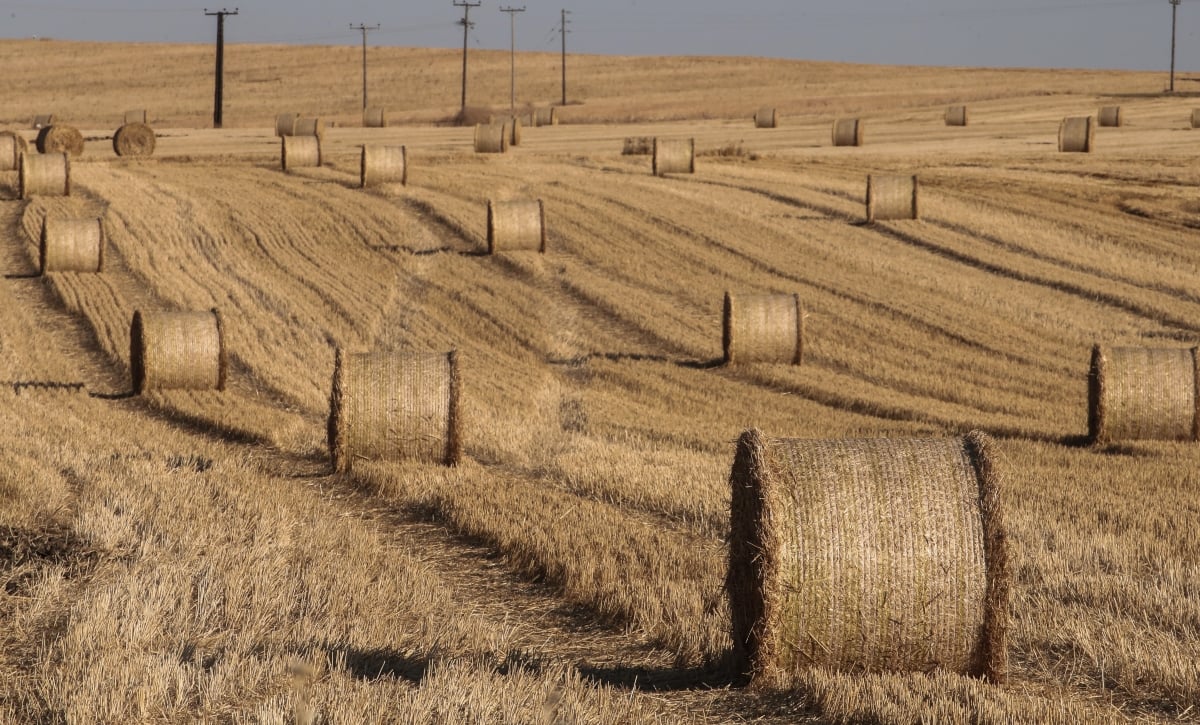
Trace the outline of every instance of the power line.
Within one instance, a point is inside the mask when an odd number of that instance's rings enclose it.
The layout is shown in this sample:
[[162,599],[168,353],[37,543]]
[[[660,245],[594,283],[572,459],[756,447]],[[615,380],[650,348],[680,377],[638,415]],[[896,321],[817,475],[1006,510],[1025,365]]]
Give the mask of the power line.
[[348,27],[353,30],[356,29],[362,32],[362,82],[363,86],[362,97],[363,110],[367,109],[368,101],[367,62],[367,35],[370,30],[379,30],[380,24],[370,26],[360,23],[357,27],[352,24]]
[[561,13],[561,19],[560,30],[562,41],[561,63],[562,69],[562,90],[561,105],[566,107],[567,101],[567,82],[566,59],[566,36],[570,32],[567,28],[568,24],[567,16],[571,13],[562,8]]
[[464,15],[460,22],[463,27],[463,59],[462,82],[461,104],[460,117],[465,118],[466,114],[467,90],[467,58],[469,31],[473,25],[469,20],[469,12],[472,7],[478,7],[482,4],[481,0],[474,2],[454,0],[453,5],[464,9]]
[[224,50],[224,23],[226,15],[239,15],[238,7],[233,11],[224,10],[209,12],[206,7],[203,12],[207,16],[215,16],[217,21],[215,84],[214,117],[214,128],[222,129],[223,101],[223,74],[224,64],[223,60]]

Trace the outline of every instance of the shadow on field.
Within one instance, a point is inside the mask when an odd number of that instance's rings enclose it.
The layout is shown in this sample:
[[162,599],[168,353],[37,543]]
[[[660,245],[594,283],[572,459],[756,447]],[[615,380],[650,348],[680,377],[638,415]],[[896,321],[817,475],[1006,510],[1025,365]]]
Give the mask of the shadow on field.
[[703,370],[714,369],[722,366],[726,363],[723,358],[717,358],[705,360],[685,359],[675,359],[665,355],[644,353],[600,352],[595,352],[569,358],[553,358],[546,360],[551,365],[574,366],[582,365],[592,360],[605,360],[613,362],[629,361],[638,362],[652,362],[671,363],[677,366],[692,369]]
[[419,685],[430,669],[431,661],[428,657],[418,657],[381,649],[363,650],[352,648],[339,648],[333,652],[344,656],[346,670],[356,678],[366,681],[372,681],[387,677],[406,680]]
[[666,668],[615,665],[595,666],[581,663],[577,669],[583,677],[597,684],[626,689],[661,692],[693,690],[707,690],[745,686],[747,679],[737,674],[725,663],[698,667]]

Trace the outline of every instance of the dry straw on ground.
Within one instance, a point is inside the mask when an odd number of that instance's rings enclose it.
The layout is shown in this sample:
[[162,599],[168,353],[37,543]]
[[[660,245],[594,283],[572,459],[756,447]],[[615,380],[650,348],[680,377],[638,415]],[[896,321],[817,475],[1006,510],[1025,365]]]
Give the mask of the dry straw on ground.
[[962,127],[968,125],[968,111],[967,106],[963,105],[949,106],[945,113],[945,126],[951,126]]
[[363,114],[363,126],[369,128],[385,128],[388,124],[385,109],[378,107],[364,109]]
[[919,189],[918,180],[915,175],[870,174],[867,180],[866,207],[867,223],[886,220],[919,219]]
[[776,128],[778,124],[778,117],[776,108],[765,107],[758,110],[754,117],[755,124],[757,128]]
[[33,196],[70,196],[70,157],[64,153],[53,153],[41,154],[23,153],[20,157],[19,165],[18,188],[20,198],[27,199]]
[[476,124],[474,138],[474,149],[476,153],[504,153],[508,149],[511,133],[508,124]]
[[839,119],[834,122],[832,132],[833,146],[862,146],[864,137],[864,123],[859,119]]
[[113,150],[119,156],[143,157],[152,155],[156,146],[156,138],[154,130],[148,125],[138,122],[128,122],[116,130],[113,137]]
[[293,135],[298,136],[314,136],[320,138],[324,136],[325,130],[325,124],[323,120],[319,118],[312,118],[300,117],[295,120],[293,127]]
[[695,144],[694,139],[661,139],[656,137],[653,141],[652,156],[652,171],[654,175],[659,176],[674,173],[695,173]]
[[765,362],[799,365],[803,360],[804,314],[798,294],[736,295],[726,291],[723,309],[723,351],[725,364]]
[[143,109],[139,110],[129,110],[124,113],[123,122],[125,124],[137,123],[144,124],[148,124],[148,112]]
[[541,199],[531,200],[489,201],[487,209],[487,245],[489,254],[512,251],[536,251],[544,254],[546,245],[546,232],[543,203]]
[[649,155],[653,152],[654,137],[640,136],[642,137],[626,137],[623,142],[622,155]]
[[1094,147],[1094,139],[1095,127],[1093,117],[1068,117],[1061,121],[1058,138],[1058,147],[1060,152],[1075,152],[1090,153]]
[[39,247],[40,266],[42,274],[58,272],[75,272],[95,273],[103,271],[105,238],[102,222],[99,218],[59,218],[48,215],[43,218]]
[[34,116],[32,123],[32,128],[39,130],[50,125],[54,124],[56,119],[54,114],[40,114]]
[[23,137],[12,130],[0,131],[0,171],[10,171],[18,168],[20,155],[26,152],[28,148],[28,143]]
[[1101,127],[1121,127],[1123,124],[1123,111],[1121,106],[1104,106],[1099,109],[1098,116],[1098,125]]
[[84,150],[84,139],[81,133],[74,127],[63,124],[55,124],[41,128],[37,136],[36,147],[39,153],[67,153],[73,156],[80,156]]
[[164,312],[134,312],[130,331],[130,363],[134,393],[141,394],[150,390],[172,389],[223,390],[226,382],[227,362],[222,318],[217,309],[206,311]]
[[731,475],[731,534],[727,580],[736,663],[756,687],[789,687],[809,668],[820,667],[846,672],[929,671],[936,668],[1002,683],[1007,675],[1007,635],[1011,584],[998,479],[990,438],[977,432],[955,439],[800,440],[768,438],[755,429],[740,436]]
[[291,112],[277,114],[275,124],[275,135],[279,137],[290,136],[294,134],[295,124],[300,114]]
[[328,424],[328,443],[334,468],[338,471],[350,470],[354,460],[404,460],[451,465],[458,463],[461,457],[459,401],[461,390],[457,352],[441,353],[395,353],[385,352],[351,353],[338,348],[333,376]]
[[1200,368],[1197,364],[1198,348],[1176,348],[1104,347],[1098,344],[1093,347],[1088,383],[1088,430],[1092,442],[1103,443],[1126,440],[1200,440]]
[[362,145],[360,172],[360,187],[365,188],[387,183],[398,183],[403,185],[407,183],[407,155],[405,146],[394,146],[372,145]]
[[281,167],[285,172],[294,168],[313,167],[319,167],[322,162],[320,137],[313,135],[282,136],[281,143]]

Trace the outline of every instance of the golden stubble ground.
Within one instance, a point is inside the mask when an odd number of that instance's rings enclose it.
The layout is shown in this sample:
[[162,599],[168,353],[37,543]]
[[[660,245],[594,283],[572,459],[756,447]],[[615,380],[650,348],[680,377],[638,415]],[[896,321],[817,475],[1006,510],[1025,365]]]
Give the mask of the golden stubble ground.
[[[457,111],[457,58],[452,51],[378,49],[377,91],[399,123],[383,130],[358,128],[356,50],[230,46],[227,130],[210,130],[210,48],[12,41],[0,43],[4,125],[24,130],[34,113],[54,111],[89,137],[66,199],[16,200],[16,172],[0,172],[0,567],[0,722],[313,722],[950,721],[1170,720],[1195,718],[1200,697],[1200,453],[1188,443],[1084,447],[1087,366],[1091,344],[1195,345],[1200,314],[1197,185],[1189,96],[1163,97],[1157,74],[887,68],[747,59],[579,57],[579,104],[563,109],[563,126],[526,130],[522,144],[503,157],[470,153],[471,130],[435,124]],[[749,693],[721,667],[729,642],[724,570],[733,440],[750,425],[780,437],[949,435],[979,427],[999,439],[1015,579],[1010,683],[1001,689],[943,673],[859,677],[816,670],[792,693]],[[333,477],[323,435],[335,348],[461,350],[467,461],[457,469],[367,463]],[[135,309],[210,309],[223,310],[230,354],[229,390],[130,397],[128,324]],[[808,313],[805,366],[719,366],[724,291],[800,293]],[[101,216],[109,236],[105,274],[35,277],[40,222],[47,214]],[[484,257],[487,199],[543,198],[549,232],[548,254]],[[324,168],[281,173],[273,114],[293,110],[329,118]],[[867,173],[919,173],[923,219],[864,225]],[[647,158],[620,155],[624,137],[696,137],[697,174],[654,179]],[[407,144],[410,185],[357,190],[359,144]],[[1120,102],[1128,125],[1100,131],[1093,155],[1057,154],[1058,121]],[[109,138],[125,110],[144,107],[161,133],[153,159],[116,159]],[[507,97],[506,54],[476,53],[478,104],[499,107]],[[534,102],[554,99],[553,55],[520,58]],[[831,148],[829,127],[838,114],[865,118],[866,147]],[[781,108],[782,127],[757,131],[750,116],[764,104]],[[972,125],[944,127],[945,104],[968,102]]]

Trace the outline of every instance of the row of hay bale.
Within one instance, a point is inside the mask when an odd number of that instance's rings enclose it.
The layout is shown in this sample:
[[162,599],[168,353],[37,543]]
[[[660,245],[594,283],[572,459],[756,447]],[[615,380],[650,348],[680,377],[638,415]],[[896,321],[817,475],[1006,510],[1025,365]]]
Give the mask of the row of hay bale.
[[[52,124],[41,127],[37,134],[34,146],[38,154],[67,154],[74,157],[81,156],[85,147],[85,139],[77,128],[64,124]],[[156,135],[152,128],[144,123],[128,122],[116,129],[112,138],[113,151],[118,156],[144,157],[152,155],[156,146]],[[0,170],[12,170],[19,162],[19,155],[28,152],[28,143],[23,137],[12,131],[2,131],[0,135]]]
[[[1123,110],[1121,106],[1104,106],[1099,109],[1097,116],[1098,122],[1101,127],[1121,127],[1124,121]],[[944,122],[946,126],[957,127],[964,127],[969,125],[969,118],[968,107],[964,105],[948,106],[944,114]],[[779,124],[779,115],[777,109],[768,107],[760,108],[754,115],[753,119],[756,128],[777,128]],[[1191,124],[1194,128],[1200,126],[1200,109],[1192,111]],[[858,144],[838,144],[835,140],[835,145],[860,145]]]

